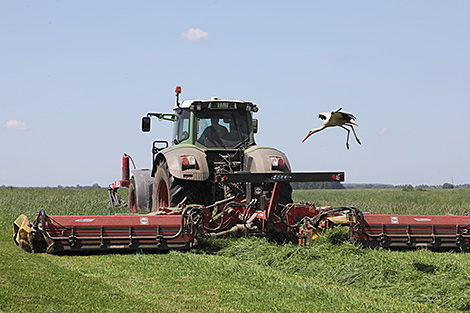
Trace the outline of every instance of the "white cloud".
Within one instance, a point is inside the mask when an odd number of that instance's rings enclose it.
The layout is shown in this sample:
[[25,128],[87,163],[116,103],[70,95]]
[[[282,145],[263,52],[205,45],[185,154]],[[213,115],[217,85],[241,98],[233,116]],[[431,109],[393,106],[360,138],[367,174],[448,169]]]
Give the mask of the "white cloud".
[[388,130],[388,128],[386,127],[384,128],[383,128],[377,133],[380,135],[381,135],[385,134]]
[[181,37],[189,41],[199,41],[209,39],[209,33],[198,28],[190,28],[187,32],[183,32],[181,35]]
[[12,121],[8,121],[4,126],[3,124],[3,128],[21,130],[25,130],[29,128],[29,127],[25,122],[17,120],[10,120]]

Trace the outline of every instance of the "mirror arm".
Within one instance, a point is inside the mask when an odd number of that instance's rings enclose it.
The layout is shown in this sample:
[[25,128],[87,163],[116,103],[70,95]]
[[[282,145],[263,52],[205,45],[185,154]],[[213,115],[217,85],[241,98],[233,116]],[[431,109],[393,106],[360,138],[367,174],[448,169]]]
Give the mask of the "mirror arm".
[[160,120],[166,120],[171,121],[173,122],[178,120],[178,116],[176,114],[166,113],[149,113],[148,112],[147,117],[152,117],[152,116],[156,117]]

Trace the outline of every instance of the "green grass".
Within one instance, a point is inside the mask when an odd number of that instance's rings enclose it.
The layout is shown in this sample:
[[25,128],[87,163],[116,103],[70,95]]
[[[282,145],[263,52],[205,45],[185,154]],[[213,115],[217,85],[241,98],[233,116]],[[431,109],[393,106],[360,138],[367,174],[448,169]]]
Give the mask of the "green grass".
[[[445,312],[470,311],[470,253],[439,253],[423,250],[402,252],[398,251],[363,249],[338,239],[345,238],[346,227],[330,231],[311,247],[274,244],[263,238],[225,238],[204,240],[199,247],[188,252],[172,252],[164,254],[144,254],[59,256],[44,254],[27,254],[13,243],[11,222],[23,212],[31,219],[39,208],[44,207],[48,214],[108,214],[115,211],[107,208],[107,190],[76,190],[0,188],[0,312],[272,312]],[[434,190],[423,192],[405,192],[398,190],[351,190],[295,191],[294,198],[300,202],[311,201],[319,205],[354,205],[364,210],[379,213],[406,213],[445,214],[456,210],[469,211],[470,190]]]

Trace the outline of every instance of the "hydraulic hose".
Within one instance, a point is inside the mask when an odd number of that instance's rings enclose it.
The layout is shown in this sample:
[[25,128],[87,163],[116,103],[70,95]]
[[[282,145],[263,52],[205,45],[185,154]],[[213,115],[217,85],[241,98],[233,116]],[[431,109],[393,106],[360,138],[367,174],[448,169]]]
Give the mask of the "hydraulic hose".
[[129,158],[131,161],[133,165],[134,169],[136,169],[136,166],[134,161],[133,158],[129,155],[125,153],[123,154],[128,157],[129,157]]
[[[292,225],[288,224],[286,216],[287,213],[292,206],[293,205],[289,204],[284,206],[279,215],[279,217],[282,223],[286,226],[290,228],[294,228],[300,226],[297,224]],[[277,205],[281,205],[283,204],[279,204]]]
[[231,201],[226,204],[221,212],[222,220],[218,226],[214,228],[213,229],[208,227],[204,226],[204,230],[206,230],[212,232],[217,231],[221,229],[223,229],[223,225],[226,224],[226,226],[227,226],[229,222],[233,220],[233,215],[225,221],[225,213],[228,207],[236,206],[240,206],[243,205],[237,202]]
[[254,213],[246,223],[242,224],[237,224],[235,225],[231,228],[227,230],[216,233],[214,232],[208,234],[209,237],[215,237],[231,233],[237,232],[241,230],[250,230],[257,229],[255,228],[257,227],[252,225],[254,220],[257,218],[258,214]]
[[180,236],[184,228],[184,222],[185,216],[186,216],[188,211],[196,210],[200,210],[200,212],[195,213],[203,216],[203,213],[201,209],[192,207],[193,206],[187,206],[189,207],[185,207],[183,211],[181,216],[181,220],[180,227],[178,231],[175,235],[169,236],[163,236],[162,238],[166,240],[176,239],[176,238]]
[[253,207],[257,202],[257,199],[255,198],[253,198],[248,205],[247,205],[245,209],[245,214],[244,212],[242,221],[245,223],[247,223],[246,219],[247,219],[249,213]]
[[[381,234],[371,234],[365,230],[364,225],[364,215],[362,211],[356,207],[352,206],[347,208],[354,212],[355,220],[356,220],[355,227],[359,227],[359,231],[360,231],[369,237],[374,238],[381,238],[385,235],[383,233]],[[357,222],[359,219],[359,223]]]

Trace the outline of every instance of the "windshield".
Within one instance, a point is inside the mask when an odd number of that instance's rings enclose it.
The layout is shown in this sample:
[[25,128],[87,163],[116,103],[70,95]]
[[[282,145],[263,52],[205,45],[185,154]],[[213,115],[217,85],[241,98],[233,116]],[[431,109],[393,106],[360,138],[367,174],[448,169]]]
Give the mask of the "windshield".
[[248,112],[244,111],[235,110],[231,111],[196,111],[196,137],[198,142],[208,148],[217,148],[221,147],[226,148],[234,148],[241,143],[249,139],[248,122]]

